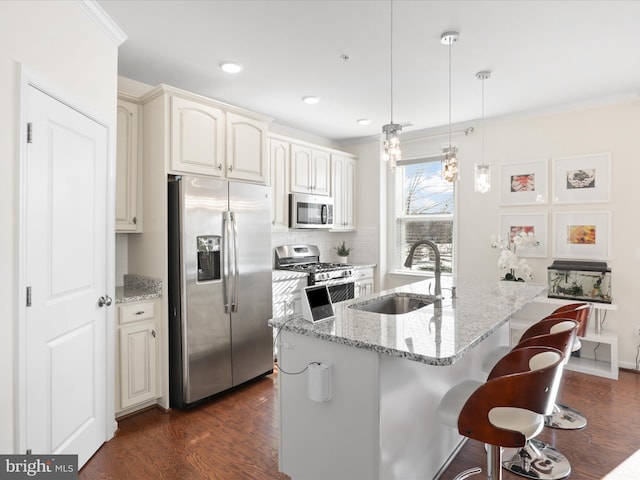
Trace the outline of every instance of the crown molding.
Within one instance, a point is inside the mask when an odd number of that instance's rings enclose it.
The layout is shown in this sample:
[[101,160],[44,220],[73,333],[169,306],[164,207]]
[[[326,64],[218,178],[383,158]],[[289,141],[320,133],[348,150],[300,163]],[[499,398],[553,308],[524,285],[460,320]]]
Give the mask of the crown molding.
[[102,8],[97,2],[96,0],[76,0],[77,4],[87,13],[90,18],[94,20],[99,27],[104,31],[117,47],[121,45],[127,38],[127,36],[106,12]]

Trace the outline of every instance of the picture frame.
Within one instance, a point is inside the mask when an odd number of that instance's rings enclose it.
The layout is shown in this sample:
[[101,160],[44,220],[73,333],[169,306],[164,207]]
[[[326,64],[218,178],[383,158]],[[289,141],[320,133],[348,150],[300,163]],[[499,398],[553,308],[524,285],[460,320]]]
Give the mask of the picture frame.
[[546,258],[548,255],[548,216],[546,212],[544,213],[527,213],[505,214],[500,215],[499,228],[500,237],[509,239],[509,245],[512,246],[511,236],[518,231],[532,232],[539,243],[537,246],[522,247],[518,248],[516,252],[519,257],[539,257]]
[[595,212],[558,212],[554,213],[553,232],[553,257],[571,259],[575,258],[587,260],[609,260],[611,255],[611,211],[599,211]]
[[587,203],[606,203],[610,201],[611,183],[611,153],[602,153],[552,158],[553,171],[552,186],[552,201],[556,204]]
[[520,205],[539,205],[548,203],[548,162],[545,158],[544,160],[506,164],[500,166],[500,185],[499,183],[501,205],[505,206]]

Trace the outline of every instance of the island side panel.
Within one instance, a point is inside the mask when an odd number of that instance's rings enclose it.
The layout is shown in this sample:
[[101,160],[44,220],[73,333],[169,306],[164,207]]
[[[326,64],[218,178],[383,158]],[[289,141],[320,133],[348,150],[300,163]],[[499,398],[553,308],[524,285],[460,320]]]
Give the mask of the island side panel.
[[[322,480],[331,479],[370,480],[379,478],[379,357],[376,353],[282,330],[280,334],[280,361],[279,382],[280,406],[280,447],[279,454],[280,470],[295,480]],[[289,375],[281,371],[299,372],[312,362],[319,362],[331,366],[331,381],[332,399],[327,402],[315,402],[308,398],[308,371],[298,375]]]
[[509,345],[509,325],[506,323],[466,353],[451,366],[433,366],[382,355],[380,359],[380,380],[381,402],[380,425],[381,433],[380,478],[389,480],[424,479],[432,479],[464,438],[455,429],[441,423],[436,413],[436,409],[441,399],[448,390],[459,382],[469,379],[485,381],[486,376],[481,367],[483,357],[489,351],[500,345]]

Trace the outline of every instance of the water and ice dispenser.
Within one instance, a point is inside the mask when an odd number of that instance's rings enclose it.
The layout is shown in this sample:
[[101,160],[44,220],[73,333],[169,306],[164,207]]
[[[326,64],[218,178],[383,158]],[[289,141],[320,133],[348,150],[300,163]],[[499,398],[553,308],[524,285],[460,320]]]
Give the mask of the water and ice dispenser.
[[221,242],[221,236],[215,235],[203,235],[197,237],[197,281],[200,282],[217,280],[221,280],[221,256],[220,252]]

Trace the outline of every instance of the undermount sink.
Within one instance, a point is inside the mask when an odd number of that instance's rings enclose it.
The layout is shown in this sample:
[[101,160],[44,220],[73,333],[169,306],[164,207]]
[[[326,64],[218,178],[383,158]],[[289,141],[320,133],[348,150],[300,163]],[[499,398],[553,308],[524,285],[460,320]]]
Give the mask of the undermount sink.
[[400,292],[383,296],[373,301],[365,302],[349,305],[348,308],[382,314],[393,315],[406,314],[435,303],[437,297],[430,295],[420,295]]

